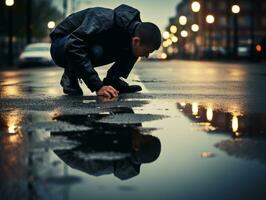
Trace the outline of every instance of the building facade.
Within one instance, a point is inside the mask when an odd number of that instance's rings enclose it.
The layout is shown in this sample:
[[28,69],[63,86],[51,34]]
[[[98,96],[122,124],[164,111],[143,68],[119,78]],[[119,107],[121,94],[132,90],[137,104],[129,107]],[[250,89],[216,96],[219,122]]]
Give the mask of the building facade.
[[[190,57],[200,58],[203,57],[218,57],[222,56],[231,58],[232,57],[249,57],[253,58],[256,54],[256,50],[262,50],[259,44],[266,39],[266,0],[225,0],[221,1],[209,0],[181,0],[183,1],[176,6],[176,16],[169,19],[169,23],[166,28],[166,32],[169,32],[169,37],[164,32],[164,38],[166,42],[163,43],[164,50],[169,56]],[[174,35],[178,38],[178,42],[170,42],[169,38],[173,37]],[[175,26],[177,31],[172,31],[174,30],[173,26]]]

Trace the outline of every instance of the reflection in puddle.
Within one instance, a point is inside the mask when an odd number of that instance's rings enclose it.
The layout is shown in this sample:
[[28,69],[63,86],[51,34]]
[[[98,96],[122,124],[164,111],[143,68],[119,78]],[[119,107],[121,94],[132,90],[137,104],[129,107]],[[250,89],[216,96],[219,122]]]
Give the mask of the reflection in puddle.
[[[100,113],[100,114],[61,116],[55,117],[59,120],[74,124],[82,124],[91,127],[91,129],[86,131],[82,131],[78,133],[72,132],[64,133],[56,132],[52,132],[52,136],[56,137],[59,136],[65,137],[69,140],[79,142],[77,143],[81,144],[70,150],[55,150],[55,152],[65,163],[71,167],[95,176],[111,174],[122,180],[127,180],[139,174],[141,164],[153,162],[159,157],[161,150],[161,144],[158,138],[146,133],[150,131],[142,128],[141,123],[131,124],[129,125],[125,124],[121,125],[113,124],[99,123],[99,120],[111,114],[109,113]],[[117,113],[133,113],[133,110],[129,108],[119,108],[117,111],[112,113],[113,115]],[[143,130],[145,134],[142,133]]]
[[19,126],[19,125],[21,122],[21,118],[22,118],[21,114],[18,110],[14,110],[16,111],[11,112],[7,115],[5,119],[7,121],[3,123],[6,123],[7,127],[7,133],[12,134],[13,134],[17,133]]
[[212,107],[208,107],[207,110],[207,114],[206,112],[207,119],[208,121],[212,121],[213,117],[213,111]]
[[[197,124],[201,126],[206,132],[213,133],[228,133],[234,138],[232,139],[223,140],[215,144],[215,147],[228,153],[228,155],[243,159],[254,160],[266,165],[266,159],[265,155],[266,149],[265,137],[266,131],[266,126],[265,122],[266,118],[266,115],[262,114],[252,114],[240,115],[236,114],[236,109],[231,112],[223,112],[222,110],[214,109],[210,106],[199,105],[197,115],[195,111],[197,104],[181,103],[177,103],[178,109],[188,117]],[[201,156],[203,158],[208,158],[214,156],[211,152],[203,152]]]
[[266,165],[266,158],[265,154],[266,150],[265,140],[260,140],[257,138],[246,138],[244,139],[228,140],[224,140],[215,144],[215,147],[226,152],[228,155],[247,160],[255,160],[265,165]]
[[237,133],[239,127],[238,124],[238,117],[237,116],[233,116],[232,121],[232,131],[237,134],[235,135],[238,136],[240,135]]
[[211,152],[202,152],[201,154],[201,158],[211,158],[215,156],[215,154]]
[[196,102],[192,103],[192,114],[196,116],[198,115],[198,103],[194,103]]
[[[80,183],[89,177],[78,176],[69,174],[67,165],[68,166],[94,176],[108,175],[112,174],[121,180],[126,180],[138,175],[142,164],[154,162],[159,157],[161,150],[161,144],[159,139],[148,134],[155,129],[149,128],[143,128],[140,123],[147,119],[140,119],[138,123],[132,123],[128,124],[127,120],[122,124],[110,124],[98,122],[104,118],[110,116],[125,114],[135,115],[133,111],[130,107],[110,107],[98,110],[99,113],[93,114],[84,114],[61,115],[59,110],[55,116],[51,113],[46,115],[34,113],[29,113],[11,109],[5,112],[0,112],[0,183],[0,191],[4,199],[18,199],[18,197],[26,197],[37,199],[37,195],[45,196],[54,193],[60,196],[64,190],[68,191],[71,186]],[[131,191],[136,189],[128,185],[120,187],[119,190]],[[9,197],[14,193],[14,198]]]
[[14,110],[14,111],[7,113],[0,112],[0,185],[1,199],[4,198],[4,200],[7,193],[9,197],[14,192],[19,195],[25,195],[24,190],[21,186],[21,181],[23,181],[27,175],[27,163],[25,159],[27,152],[27,141],[25,136],[21,131],[21,123],[23,117],[19,110]]
[[253,113],[244,115],[236,114],[236,111],[230,112],[225,112],[221,110],[216,109],[215,111],[212,106],[208,106],[198,105],[198,103],[177,103],[178,109],[183,113],[190,119],[204,128],[205,131],[215,133],[227,133],[231,134],[233,138],[246,137],[254,137],[265,136],[266,132],[266,124],[264,123],[266,119],[266,114],[257,114]]
[[20,84],[22,80],[21,77],[18,76],[14,73],[16,72],[2,72],[1,75],[2,80],[0,80],[0,96],[16,96],[23,95],[22,88]]

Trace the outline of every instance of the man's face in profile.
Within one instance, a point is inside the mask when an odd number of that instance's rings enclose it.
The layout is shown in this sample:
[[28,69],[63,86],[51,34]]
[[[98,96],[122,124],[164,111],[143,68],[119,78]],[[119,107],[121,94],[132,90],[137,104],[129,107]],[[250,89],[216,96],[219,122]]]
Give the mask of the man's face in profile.
[[147,57],[148,59],[149,54],[153,52],[155,49],[147,45],[141,43],[141,41],[139,37],[133,37],[132,40],[132,48],[133,54],[137,57]]

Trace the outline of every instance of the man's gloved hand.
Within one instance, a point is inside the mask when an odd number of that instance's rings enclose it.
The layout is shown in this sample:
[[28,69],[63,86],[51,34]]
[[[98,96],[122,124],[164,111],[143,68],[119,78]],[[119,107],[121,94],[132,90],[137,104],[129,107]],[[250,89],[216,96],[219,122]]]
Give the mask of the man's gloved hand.
[[119,93],[119,91],[118,91],[114,88],[111,86],[104,86],[101,88],[96,92],[97,96],[102,96],[106,97],[111,98],[117,97]]

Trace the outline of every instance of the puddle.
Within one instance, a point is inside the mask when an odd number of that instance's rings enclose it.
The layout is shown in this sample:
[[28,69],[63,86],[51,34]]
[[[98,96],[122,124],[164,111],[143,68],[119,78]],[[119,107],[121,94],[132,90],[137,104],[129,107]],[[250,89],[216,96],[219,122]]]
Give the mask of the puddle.
[[68,140],[80,142],[80,145],[70,150],[56,150],[54,151],[65,163],[73,168],[94,176],[108,175],[111,174],[122,180],[126,180],[138,175],[140,172],[140,166],[145,163],[153,162],[159,157],[161,149],[160,141],[158,138],[148,134],[148,133],[154,129],[145,129],[141,127],[141,122],[148,120],[137,120],[129,122],[125,119],[123,126],[118,123],[113,124],[103,120],[111,116],[119,116],[125,118],[123,115],[136,115],[131,108],[119,108],[111,113],[103,113],[84,115],[68,115],[58,116],[54,119],[77,125],[78,124],[82,124],[92,128],[89,130],[80,132],[79,134],[52,132],[52,136],[63,136],[68,138]]
[[53,121],[49,122],[45,122],[29,123],[25,125],[23,125],[23,128],[27,130],[25,131],[29,131],[44,130],[51,132],[57,132],[61,131],[62,132],[66,132],[85,131],[90,129],[90,128],[85,126],[79,125],[80,126],[75,125],[65,122],[56,121]]
[[137,188],[133,186],[121,185],[121,187],[120,185],[118,189],[121,191],[136,191],[137,189]]
[[71,176],[67,175],[69,176],[59,176],[49,177],[43,180],[45,183],[52,184],[66,185],[70,185],[79,183],[83,180],[79,177],[75,176]]
[[[183,188],[188,188],[185,193],[195,197],[194,191],[214,191],[218,188],[227,186],[228,177],[233,177],[232,184],[255,182],[261,178],[262,183],[265,183],[265,158],[266,146],[264,142],[264,116],[259,114],[249,114],[227,111],[199,103],[176,103],[176,99],[164,100],[135,99],[131,97],[112,102],[99,102],[85,98],[69,99],[59,98],[54,101],[47,99],[42,102],[35,101],[29,105],[23,100],[15,108],[20,107],[20,109],[14,109],[13,104],[18,101],[7,102],[11,107],[7,106],[5,113],[0,113],[0,148],[1,176],[5,182],[0,191],[24,190],[24,186],[7,185],[14,180],[30,186],[39,195],[46,198],[59,197],[63,194],[69,193],[69,198],[81,199],[85,196],[91,195],[91,199],[101,199],[101,195],[106,199],[110,194],[113,199],[137,199],[139,194],[144,196],[148,194],[155,195],[154,200],[170,194],[174,196],[182,192]],[[33,108],[34,112],[25,112],[26,107]],[[43,109],[49,112],[40,112],[35,110],[36,108]],[[202,184],[202,176],[208,184]],[[106,194],[100,194],[94,191],[102,191]],[[194,125],[191,131],[191,121]],[[253,170],[246,173],[253,166]],[[169,114],[166,118],[163,114]],[[201,134],[205,132],[213,134]],[[249,188],[254,186],[250,183]],[[180,197],[185,197],[183,193]]]
[[202,152],[201,154],[201,158],[210,158],[215,157],[215,154],[211,152]]
[[103,119],[101,119],[97,121],[101,123],[116,124],[133,124],[140,123],[148,121],[159,120],[163,118],[165,116],[161,115],[143,114],[118,114],[114,115],[110,115],[102,118]]
[[[150,135],[154,128],[143,128],[141,124],[142,122],[161,119],[162,115],[142,114],[135,114],[132,108],[123,106],[124,105],[130,105],[141,106],[148,101],[128,101],[101,103],[88,100],[83,101],[75,100],[70,105],[84,111],[77,114],[72,114],[76,111],[70,108],[63,111],[60,108],[50,114],[46,111],[38,114],[23,111],[25,107],[31,107],[33,111],[37,107],[41,110],[46,106],[36,100],[36,101],[29,104],[22,100],[16,106],[23,110],[3,113],[0,118],[1,126],[1,131],[4,136],[6,143],[13,143],[18,145],[17,148],[24,151],[31,163],[42,165],[44,168],[33,175],[48,184],[67,185],[81,182],[79,177],[63,176],[58,176],[56,171],[62,165],[59,161],[45,162],[45,157],[53,152],[62,162],[75,169],[93,176],[110,175],[112,174],[120,180],[127,180],[139,175],[141,165],[154,162],[159,157],[161,150],[161,145],[160,141],[157,137]],[[60,102],[45,100],[47,107],[51,108]],[[55,176],[50,176],[46,177],[50,170],[55,172]],[[14,155],[15,151],[11,149],[16,147],[11,146],[9,155]],[[76,104],[86,105],[87,110],[81,108]],[[23,164],[19,160],[17,167]],[[11,100],[8,107],[13,107]],[[123,104],[117,107],[113,107],[119,103]],[[130,190],[128,187],[121,190]],[[0,153],[7,153],[6,150]],[[13,99],[13,103],[18,101]],[[24,145],[30,141],[29,145]],[[38,107],[39,103],[43,106]],[[25,150],[29,147],[31,149]]]
[[240,113],[235,110],[231,112],[227,111],[223,111],[222,109],[214,109],[210,106],[200,105],[197,103],[177,103],[177,108],[187,117],[194,123],[198,125],[205,131],[210,133],[214,133],[225,134],[229,135],[233,138],[249,138],[258,137],[266,139],[266,115],[258,113]]
[[135,128],[125,128],[122,133],[120,129],[112,134],[104,134],[108,131],[110,132],[115,130],[102,130],[102,132],[95,130],[95,132],[77,136],[71,135],[69,139],[80,142],[82,144],[70,150],[56,150],[54,151],[58,156],[61,159],[68,165],[74,168],[94,176],[108,175],[112,174],[122,180],[126,180],[138,175],[140,172],[140,166],[145,163],[154,162],[159,156],[161,147],[159,139],[150,135],[143,135]]
[[57,150],[61,150],[72,149],[79,145],[80,145],[80,143],[76,141],[72,141],[67,139],[68,138],[61,136],[62,137],[58,136],[59,137],[48,138],[42,141],[38,142],[37,142],[33,145],[32,146],[36,149],[46,149]]
[[[229,112],[222,109],[214,109],[210,106],[201,105],[197,103],[177,103],[177,108],[196,125],[202,128],[199,128],[207,133],[211,133],[210,136],[214,136],[216,134],[222,134],[232,139],[223,140],[213,145],[217,148],[225,152],[230,156],[232,156],[246,160],[254,160],[262,164],[266,165],[266,159],[265,155],[266,149],[266,115],[258,113],[240,113],[236,111]],[[202,158],[207,158],[214,157],[215,154],[208,152],[203,152],[201,155]]]
[[266,150],[266,141],[264,140],[245,138],[245,139],[228,140],[224,140],[214,145],[216,147],[221,150],[226,152],[228,155],[247,160],[255,160],[265,165],[266,165],[266,158],[265,154]]

